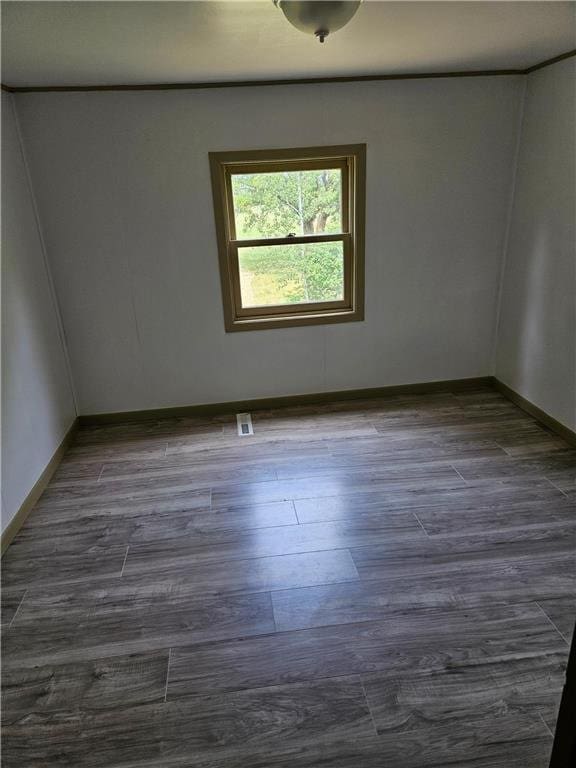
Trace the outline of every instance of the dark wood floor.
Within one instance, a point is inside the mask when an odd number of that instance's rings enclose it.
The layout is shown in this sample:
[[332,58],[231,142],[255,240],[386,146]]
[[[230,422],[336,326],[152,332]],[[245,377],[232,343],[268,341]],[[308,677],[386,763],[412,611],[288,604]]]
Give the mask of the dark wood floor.
[[253,413],[255,435],[239,438],[234,417],[194,419],[83,429],[34,511],[3,560],[3,767],[191,766],[205,768],[546,768],[576,607],[576,452],[494,391],[482,389],[467,392],[409,396]]

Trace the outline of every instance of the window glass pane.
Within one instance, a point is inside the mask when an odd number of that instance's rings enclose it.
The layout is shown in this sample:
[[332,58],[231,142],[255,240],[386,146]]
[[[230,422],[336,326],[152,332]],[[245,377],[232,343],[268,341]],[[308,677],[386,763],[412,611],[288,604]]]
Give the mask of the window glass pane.
[[231,174],[237,239],[247,239],[285,237],[290,233],[298,235],[338,233],[342,231],[341,208],[341,169],[326,169],[250,174]]
[[270,246],[238,247],[238,254],[242,303],[243,308],[269,305],[285,305],[314,302],[322,302],[344,300],[343,242],[333,242]]

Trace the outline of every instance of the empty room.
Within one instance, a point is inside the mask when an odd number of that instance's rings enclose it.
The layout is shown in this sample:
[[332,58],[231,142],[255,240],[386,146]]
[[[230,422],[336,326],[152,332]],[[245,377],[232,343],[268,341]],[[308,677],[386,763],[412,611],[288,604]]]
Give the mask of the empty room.
[[277,0],[86,2],[3,0],[2,19],[1,689],[2,768],[574,768],[576,764],[576,302],[576,2],[352,2]]

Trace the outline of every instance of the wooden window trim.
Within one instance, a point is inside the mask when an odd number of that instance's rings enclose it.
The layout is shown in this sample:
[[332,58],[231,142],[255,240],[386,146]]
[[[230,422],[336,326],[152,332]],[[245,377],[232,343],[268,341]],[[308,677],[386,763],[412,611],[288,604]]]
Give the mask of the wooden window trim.
[[[225,327],[228,332],[308,325],[360,321],[364,319],[364,245],[366,144],[338,146],[209,153],[220,270]],[[341,168],[344,188],[349,192],[342,198],[342,233],[242,240],[236,238],[231,178],[234,173],[261,173],[282,171],[294,164],[294,170],[311,170],[329,168]],[[243,308],[241,303],[238,248],[251,246],[280,245],[336,241],[343,242],[344,270],[344,297],[341,301]]]

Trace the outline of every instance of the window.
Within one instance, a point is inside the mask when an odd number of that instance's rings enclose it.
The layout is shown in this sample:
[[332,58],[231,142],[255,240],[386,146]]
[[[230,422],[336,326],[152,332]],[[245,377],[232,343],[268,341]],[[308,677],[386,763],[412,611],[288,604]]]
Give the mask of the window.
[[212,153],[210,157],[226,331],[236,331],[321,323],[363,320],[364,253],[365,145]]

